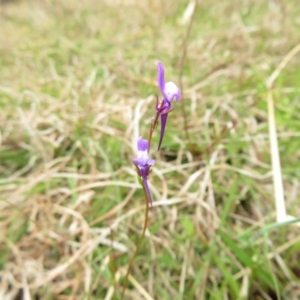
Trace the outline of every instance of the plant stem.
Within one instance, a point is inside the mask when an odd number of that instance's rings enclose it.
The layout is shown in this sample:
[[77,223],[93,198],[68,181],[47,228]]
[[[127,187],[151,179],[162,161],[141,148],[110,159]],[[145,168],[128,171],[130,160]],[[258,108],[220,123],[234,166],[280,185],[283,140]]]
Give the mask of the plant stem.
[[[158,122],[159,114],[157,111],[154,119],[150,127],[150,129],[148,139],[148,153],[150,150],[152,140],[152,136],[154,131],[156,127]],[[158,96],[157,99],[156,107],[158,107],[159,103],[158,102]],[[163,103],[160,104],[163,105]]]
[[133,263],[134,260],[140,248],[145,235],[145,230],[146,232],[148,222],[149,206],[149,201],[147,193],[145,188],[143,185],[143,187],[145,198],[146,203],[145,216],[143,228],[141,236],[137,245],[134,253],[130,260],[127,270],[125,278],[124,286],[123,287],[121,296],[121,300],[123,300],[125,295],[125,290],[127,285],[128,279]]

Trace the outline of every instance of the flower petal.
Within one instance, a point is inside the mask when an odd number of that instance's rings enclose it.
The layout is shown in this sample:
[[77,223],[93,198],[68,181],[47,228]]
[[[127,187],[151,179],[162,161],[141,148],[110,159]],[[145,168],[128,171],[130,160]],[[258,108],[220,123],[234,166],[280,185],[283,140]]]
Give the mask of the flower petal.
[[147,162],[149,166],[153,166],[155,164],[155,160],[149,158]]
[[149,158],[148,148],[149,142],[141,137],[140,137],[137,142],[138,152],[138,157],[136,158],[132,158],[132,161],[140,171],[144,170],[142,169],[149,170],[149,168],[155,164],[155,160],[153,160]]
[[180,91],[178,87],[177,87],[175,83],[171,82],[167,82],[165,85],[164,96],[165,96],[167,101],[171,102],[175,99],[174,98],[178,101],[180,100]]
[[158,71],[157,76],[158,86],[162,93],[164,94],[165,86],[164,69],[164,67],[162,63],[160,62],[158,62],[157,67],[157,73]]
[[144,151],[148,150],[148,140],[146,140],[141,137],[140,137],[137,142],[138,151]]

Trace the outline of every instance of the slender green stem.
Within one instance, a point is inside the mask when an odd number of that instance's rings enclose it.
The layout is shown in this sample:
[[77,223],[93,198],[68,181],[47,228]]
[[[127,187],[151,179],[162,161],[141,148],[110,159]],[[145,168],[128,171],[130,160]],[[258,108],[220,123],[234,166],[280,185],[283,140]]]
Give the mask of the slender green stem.
[[134,260],[141,246],[142,242],[144,238],[148,223],[149,205],[149,201],[147,193],[143,185],[143,189],[144,191],[146,204],[145,215],[144,223],[142,233],[137,245],[134,253],[130,260],[127,270],[125,278],[124,286],[123,287],[121,296],[121,300],[123,300],[125,295],[125,290],[127,285],[128,279],[133,263]]

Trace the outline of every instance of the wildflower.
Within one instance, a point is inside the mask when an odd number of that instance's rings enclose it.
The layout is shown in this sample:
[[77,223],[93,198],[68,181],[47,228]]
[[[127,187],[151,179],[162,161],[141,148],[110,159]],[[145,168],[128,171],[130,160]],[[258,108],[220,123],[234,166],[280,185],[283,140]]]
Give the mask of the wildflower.
[[147,180],[148,176],[151,172],[150,167],[154,165],[155,161],[149,158],[148,147],[148,140],[142,139],[142,137],[140,137],[137,142],[138,153],[138,157],[133,159],[132,160],[134,164],[136,167],[138,175],[141,177],[145,191],[150,202],[151,208],[152,206],[152,199],[149,188]]
[[178,101],[180,101],[180,97],[181,97],[180,91],[177,86],[173,82],[169,82],[165,83],[164,71],[164,67],[162,63],[158,61],[157,68],[158,72],[157,76],[158,86],[162,93],[164,98],[163,99],[161,103],[157,102],[156,106],[157,116],[161,116],[161,123],[160,138],[158,148],[159,151],[164,135],[164,133],[166,125],[168,114],[172,109],[171,104],[174,99]]

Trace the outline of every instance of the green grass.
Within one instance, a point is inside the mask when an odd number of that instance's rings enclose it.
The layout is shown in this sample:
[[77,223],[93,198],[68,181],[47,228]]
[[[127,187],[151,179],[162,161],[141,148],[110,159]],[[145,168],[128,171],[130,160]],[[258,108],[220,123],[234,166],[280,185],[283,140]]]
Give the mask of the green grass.
[[[146,137],[155,109],[155,95],[159,93],[156,83],[156,63],[159,59],[165,66],[167,79],[179,84],[180,64],[188,23],[179,25],[189,1],[119,1],[71,0],[63,4],[56,0],[32,1],[20,0],[1,4],[0,55],[0,215],[0,294],[14,299],[22,286],[23,296],[27,293],[34,299],[119,299],[125,272],[141,233],[144,219],[144,196],[130,158],[136,155],[134,145],[137,133]],[[295,220],[277,224],[274,198],[268,124],[268,114],[266,81],[283,58],[299,41],[299,18],[300,6],[297,1],[199,1],[186,49],[186,58],[183,70],[183,103],[186,113],[189,139],[186,138],[181,104],[174,103],[174,111],[169,115],[166,133],[161,152],[155,152],[160,133],[155,132],[151,154],[156,161],[150,180],[154,202],[159,203],[149,213],[149,231],[135,260],[131,274],[137,283],[129,279],[125,299],[146,299],[140,294],[143,287],[149,299],[215,300],[228,299],[296,299],[300,298],[299,229]],[[299,129],[300,103],[299,98],[300,58],[298,53],[281,73],[276,81],[273,92],[286,207],[289,215],[298,218],[300,196]],[[140,116],[138,133],[135,126],[138,106]]]

